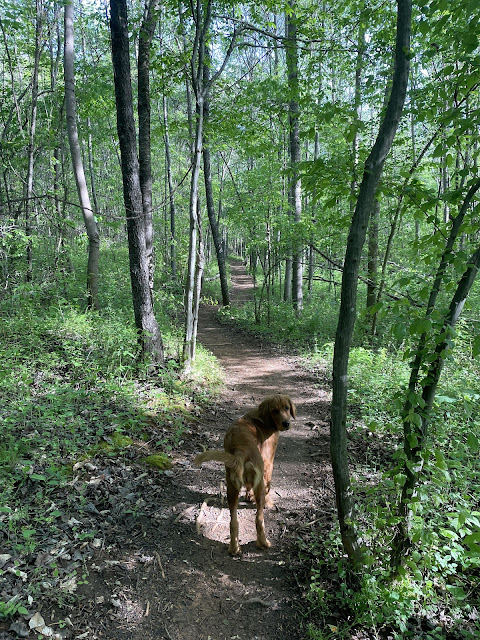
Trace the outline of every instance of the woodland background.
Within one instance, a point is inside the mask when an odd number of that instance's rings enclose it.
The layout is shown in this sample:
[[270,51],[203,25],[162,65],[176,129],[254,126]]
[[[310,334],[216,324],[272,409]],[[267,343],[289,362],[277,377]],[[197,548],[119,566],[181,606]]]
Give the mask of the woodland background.
[[[342,628],[309,627],[310,638],[346,637],[354,625],[374,630],[393,629],[394,637],[477,638],[480,557],[478,369],[480,302],[476,277],[479,261],[479,5],[475,0],[418,0],[408,21],[408,46],[394,48],[401,13],[410,3],[355,1],[238,3],[228,2],[75,2],[0,0],[0,180],[1,352],[0,533],[21,554],[35,544],[37,526],[19,488],[28,481],[43,484],[38,501],[66,481],[69,461],[86,447],[96,446],[109,425],[120,438],[138,418],[127,412],[119,416],[106,399],[116,395],[167,408],[195,397],[200,404],[212,394],[209,355],[195,349],[199,301],[220,301],[222,318],[303,353],[306,367],[330,369],[333,357],[349,360],[348,414],[346,386],[334,394],[332,457],[340,450],[344,466],[335,473],[341,535],[333,530],[329,538],[299,544],[299,552],[312,573],[307,608],[321,618],[323,611],[348,603],[354,617]],[[365,218],[366,247],[355,262],[347,254],[367,162],[397,87],[395,72],[401,54],[409,76],[402,114]],[[232,255],[244,257],[255,280],[255,301],[236,310],[228,305],[228,259]],[[341,303],[348,287],[357,294],[357,318],[351,344],[341,346]],[[348,429],[349,443],[376,442],[364,464],[349,469],[345,450]],[[0,614],[7,617],[24,611],[26,593],[0,603]],[[344,577],[345,590],[333,593],[323,581],[330,570]],[[351,266],[360,276],[348,284],[343,276]],[[419,631],[408,625],[413,616],[426,622]],[[164,445],[172,446],[181,430],[173,430]],[[88,421],[77,409],[87,402]]]

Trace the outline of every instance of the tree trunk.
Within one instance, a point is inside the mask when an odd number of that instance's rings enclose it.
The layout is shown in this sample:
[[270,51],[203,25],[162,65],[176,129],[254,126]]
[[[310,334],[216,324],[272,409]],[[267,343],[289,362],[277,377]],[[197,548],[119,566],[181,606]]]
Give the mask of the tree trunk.
[[[222,304],[227,307],[230,303],[228,285],[227,272],[222,240],[219,231],[214,203],[213,194],[211,169],[210,152],[207,134],[203,134],[203,163],[206,201],[209,220],[213,241],[215,247],[218,267],[219,271],[222,296]],[[208,86],[209,81],[210,57],[207,47],[203,71],[204,77],[203,79],[204,86]],[[207,96],[204,102],[204,130],[207,126],[209,113],[209,101]]]
[[135,319],[141,351],[142,359],[151,365],[164,365],[164,355],[162,337],[154,314],[149,277],[149,267],[146,246],[142,196],[139,174],[139,166],[137,153],[129,52],[126,0],[110,0],[111,14],[111,35],[117,117],[117,127],[120,145],[124,200],[126,212],[132,294]]
[[355,565],[361,563],[363,555],[354,523],[354,507],[350,484],[346,427],[349,353],[356,315],[356,302],[359,267],[367,230],[369,217],[386,157],[391,147],[401,116],[405,100],[408,80],[411,21],[411,0],[398,0],[397,27],[395,61],[391,95],[374,145],[366,161],[358,198],[348,236],[342,280],[340,309],[335,341],[333,365],[333,391],[331,421],[331,455],[340,528],[344,548],[351,562]]
[[[202,241],[200,209],[198,202],[199,179],[204,137],[204,105],[212,85],[223,71],[232,53],[237,35],[237,30],[232,36],[228,50],[221,65],[214,75],[206,80],[204,72],[206,45],[211,19],[212,0],[208,0],[204,8],[201,0],[197,0],[196,5],[191,7],[194,12],[195,32],[195,39],[190,63],[192,84],[196,100],[196,123],[194,147],[192,161],[192,173],[189,210],[190,214],[190,234],[188,268],[185,298],[186,328],[183,354],[184,364],[184,371],[188,373],[195,355],[196,333],[204,257]],[[201,244],[197,248],[197,240]]]
[[43,13],[42,0],[36,0],[36,21],[35,44],[34,65],[32,73],[32,99],[30,117],[30,124],[28,140],[28,157],[26,187],[25,214],[25,231],[27,238],[27,265],[26,278],[27,282],[31,282],[33,277],[33,254],[31,237],[32,233],[32,223],[31,219],[32,209],[34,166],[34,158],[37,114],[38,94],[38,79],[42,41]]
[[197,120],[190,192],[190,235],[186,290],[185,297],[185,309],[186,315],[184,349],[183,349],[184,371],[188,373],[195,357],[196,343],[196,329],[198,318],[198,304],[200,296],[198,290],[200,274],[197,261],[199,249],[197,245],[199,241],[203,244],[201,233],[201,214],[199,204],[199,180],[201,164],[201,153],[203,134],[203,99],[200,95],[197,99]]
[[168,109],[167,98],[164,92],[163,99],[164,140],[165,148],[165,158],[169,197],[169,201],[170,253],[170,262],[171,276],[174,282],[177,278],[176,241],[175,236],[176,211],[171,162],[170,143],[168,124]]
[[[289,136],[290,170],[289,201],[290,211],[295,224],[300,223],[302,210],[302,200],[301,183],[298,168],[301,158],[299,127],[300,108],[299,99],[298,61],[296,4],[295,0],[289,0],[289,10],[286,14],[286,41],[285,45],[288,76],[289,100]],[[292,301],[295,309],[299,314],[303,308],[303,248],[300,240],[294,240],[292,256]]]
[[368,243],[367,281],[367,301],[366,299],[367,308],[371,307],[375,304],[376,300],[377,272],[378,266],[378,236],[379,230],[380,202],[376,199],[374,200],[369,226]]
[[74,29],[73,25],[74,13],[74,2],[71,0],[65,4],[64,23],[65,29],[64,52],[64,67],[65,101],[67,129],[73,169],[81,208],[88,239],[87,288],[87,306],[92,309],[99,309],[98,288],[98,279],[100,240],[97,226],[91,205],[84,170],[76,120],[76,107],[74,61]]
[[153,299],[154,282],[153,229],[152,200],[151,138],[150,78],[149,72],[150,68],[150,56],[151,44],[157,22],[160,5],[159,0],[147,0],[139,34],[138,55],[138,112],[139,134],[139,173],[142,196],[145,231],[146,257],[148,265],[149,283],[151,294]]
[[356,190],[358,178],[357,174],[358,156],[358,126],[361,121],[361,83],[364,64],[365,44],[365,32],[366,28],[365,9],[363,1],[360,8],[360,17],[358,29],[358,45],[355,69],[354,117],[354,128],[352,144],[352,178],[351,187],[350,208],[352,215],[354,211]]

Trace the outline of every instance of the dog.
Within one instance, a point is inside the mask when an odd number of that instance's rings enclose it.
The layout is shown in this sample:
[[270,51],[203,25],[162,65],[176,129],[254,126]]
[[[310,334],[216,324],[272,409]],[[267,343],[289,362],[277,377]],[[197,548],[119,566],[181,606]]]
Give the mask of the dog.
[[230,512],[230,536],[229,553],[234,556],[242,554],[238,539],[238,526],[237,511],[240,493],[242,486],[246,487],[247,497],[255,499],[257,509],[256,516],[257,548],[264,549],[271,547],[270,541],[266,538],[264,526],[264,507],[272,505],[270,495],[273,463],[278,443],[279,432],[288,430],[292,419],[296,419],[296,407],[287,395],[275,394],[264,399],[257,408],[251,410],[233,423],[226,433],[224,440],[224,450],[208,450],[196,456],[194,462],[198,466],[209,459],[224,463],[226,471],[227,499]]

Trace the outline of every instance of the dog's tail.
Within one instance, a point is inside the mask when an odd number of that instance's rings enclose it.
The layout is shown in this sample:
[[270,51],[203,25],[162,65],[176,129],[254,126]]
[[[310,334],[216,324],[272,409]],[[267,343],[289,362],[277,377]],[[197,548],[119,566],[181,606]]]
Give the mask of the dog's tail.
[[248,485],[255,489],[263,478],[263,472],[248,460],[244,465],[243,458],[235,456],[222,450],[208,450],[196,456],[194,460],[195,465],[199,466],[204,462],[212,460],[224,463],[226,468],[231,471],[230,477],[235,487],[240,491],[242,486]]
[[204,462],[212,460],[222,462],[226,465],[227,468],[235,469],[238,463],[242,464],[241,459],[237,458],[231,454],[223,450],[208,450],[196,456],[193,463],[197,466],[200,466]]

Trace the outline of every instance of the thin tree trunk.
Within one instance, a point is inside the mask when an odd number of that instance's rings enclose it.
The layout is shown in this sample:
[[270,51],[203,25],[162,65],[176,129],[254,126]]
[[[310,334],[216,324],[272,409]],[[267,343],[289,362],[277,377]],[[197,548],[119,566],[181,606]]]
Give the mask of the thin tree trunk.
[[143,20],[140,28],[138,50],[138,110],[139,132],[139,173],[142,196],[145,231],[146,255],[148,267],[150,291],[153,299],[154,280],[153,231],[152,196],[151,142],[150,75],[149,77],[151,43],[156,27],[160,5],[160,0],[147,0]]
[[[285,45],[288,76],[289,100],[289,135],[290,169],[291,175],[289,189],[289,202],[291,214],[296,225],[300,222],[302,211],[302,198],[301,183],[298,168],[301,158],[301,153],[299,129],[300,108],[299,101],[298,60],[296,4],[295,0],[289,0],[289,10],[286,14],[286,41]],[[295,309],[299,314],[303,308],[303,247],[300,240],[294,241],[292,256],[292,301]]]
[[31,218],[32,212],[34,169],[34,158],[37,114],[38,94],[38,79],[40,59],[42,44],[43,12],[42,0],[36,0],[36,22],[35,43],[34,66],[32,72],[32,100],[30,116],[30,124],[28,142],[28,157],[26,187],[25,214],[25,231],[27,238],[27,247],[26,251],[27,259],[27,265],[26,278],[27,282],[31,282],[33,277],[33,253],[31,236],[32,234],[32,223]]
[[149,267],[146,246],[142,196],[139,173],[139,166],[137,152],[129,51],[127,11],[125,0],[110,0],[111,14],[111,35],[117,117],[117,127],[120,146],[124,198],[126,213],[133,306],[142,359],[152,365],[164,365],[164,354],[162,338],[154,313],[149,278]]
[[199,300],[198,286],[199,282],[199,271],[197,262],[198,240],[202,240],[201,235],[201,214],[199,204],[199,181],[201,161],[201,152],[203,132],[203,99],[200,95],[197,99],[197,117],[195,141],[190,192],[190,236],[187,275],[185,308],[186,314],[185,335],[183,355],[185,373],[188,373],[195,357],[196,345],[196,329],[198,313],[197,304]]
[[175,233],[176,214],[175,199],[173,184],[169,132],[168,123],[168,107],[167,98],[165,92],[162,98],[163,103],[164,136],[166,169],[168,186],[169,206],[169,223],[170,230],[169,234],[170,238],[170,260],[171,276],[174,281],[177,277],[176,242]]
[[200,297],[198,290],[199,280],[199,269],[197,259],[199,234],[201,240],[201,213],[199,203],[199,181],[203,140],[204,95],[203,76],[203,67],[205,51],[205,42],[211,19],[211,0],[208,0],[204,14],[201,0],[197,0],[194,17],[195,25],[195,39],[190,63],[192,84],[195,93],[196,103],[196,116],[195,135],[192,158],[192,171],[189,208],[190,227],[189,250],[187,269],[187,278],[185,294],[185,334],[183,352],[183,360],[184,372],[188,374],[191,369],[196,349],[196,331],[198,312],[197,304]]
[[207,99],[211,87],[223,71],[232,53],[238,31],[234,32],[227,52],[221,65],[214,75],[206,81],[204,74],[204,66],[206,50],[206,42],[211,20],[212,0],[207,0],[207,5],[203,8],[201,0],[197,0],[194,9],[195,37],[192,55],[190,62],[192,84],[196,100],[196,118],[195,141],[192,162],[192,173],[189,210],[190,214],[190,234],[188,268],[185,298],[185,337],[183,355],[185,374],[190,371],[195,354],[196,334],[201,283],[203,275],[203,247],[197,247],[197,241],[202,242],[201,229],[200,208],[198,202],[199,179],[204,135],[204,104]]
[[360,10],[360,17],[358,31],[358,46],[355,70],[354,118],[354,133],[352,143],[352,175],[350,205],[351,212],[353,215],[355,204],[355,196],[358,178],[357,174],[358,156],[358,126],[361,121],[361,82],[364,63],[365,47],[365,38],[366,22],[364,14],[365,10],[363,1]]
[[[94,159],[92,133],[92,125],[90,115],[86,118],[88,137],[87,135],[88,162],[90,182],[91,191],[94,205],[94,212],[96,219],[100,214],[100,210],[97,193],[95,172],[94,167]],[[87,56],[85,37],[85,31],[82,31],[82,49],[84,60]],[[84,80],[85,84],[88,84],[88,78],[86,74],[84,74]]]
[[348,362],[356,315],[356,298],[360,261],[367,231],[369,217],[385,161],[392,144],[401,116],[405,100],[408,81],[411,21],[411,0],[398,0],[395,62],[391,95],[374,145],[366,161],[357,203],[350,227],[347,243],[342,280],[340,309],[335,341],[333,365],[333,391],[331,421],[331,443],[330,447],[340,528],[344,548],[351,562],[355,565],[361,563],[363,556],[359,539],[354,522],[354,505],[351,491],[348,458],[346,425],[348,378]]
[[[213,194],[210,153],[208,138],[206,132],[204,132],[203,139],[203,162],[206,202],[211,232],[215,248],[219,272],[222,297],[222,304],[227,307],[230,303],[225,256],[223,249],[222,239],[220,235],[216,215]],[[208,86],[210,78],[209,74],[210,64],[210,57],[207,47],[203,71],[204,76],[203,80],[204,86]],[[204,102],[204,130],[207,126],[209,113],[209,101],[207,96]]]
[[76,108],[74,62],[74,30],[73,26],[74,10],[74,4],[72,0],[65,4],[64,22],[65,26],[64,57],[65,100],[67,129],[73,169],[81,208],[88,239],[87,288],[87,306],[92,309],[99,309],[98,288],[98,277],[100,240],[97,226],[91,205],[84,171],[76,121]]

